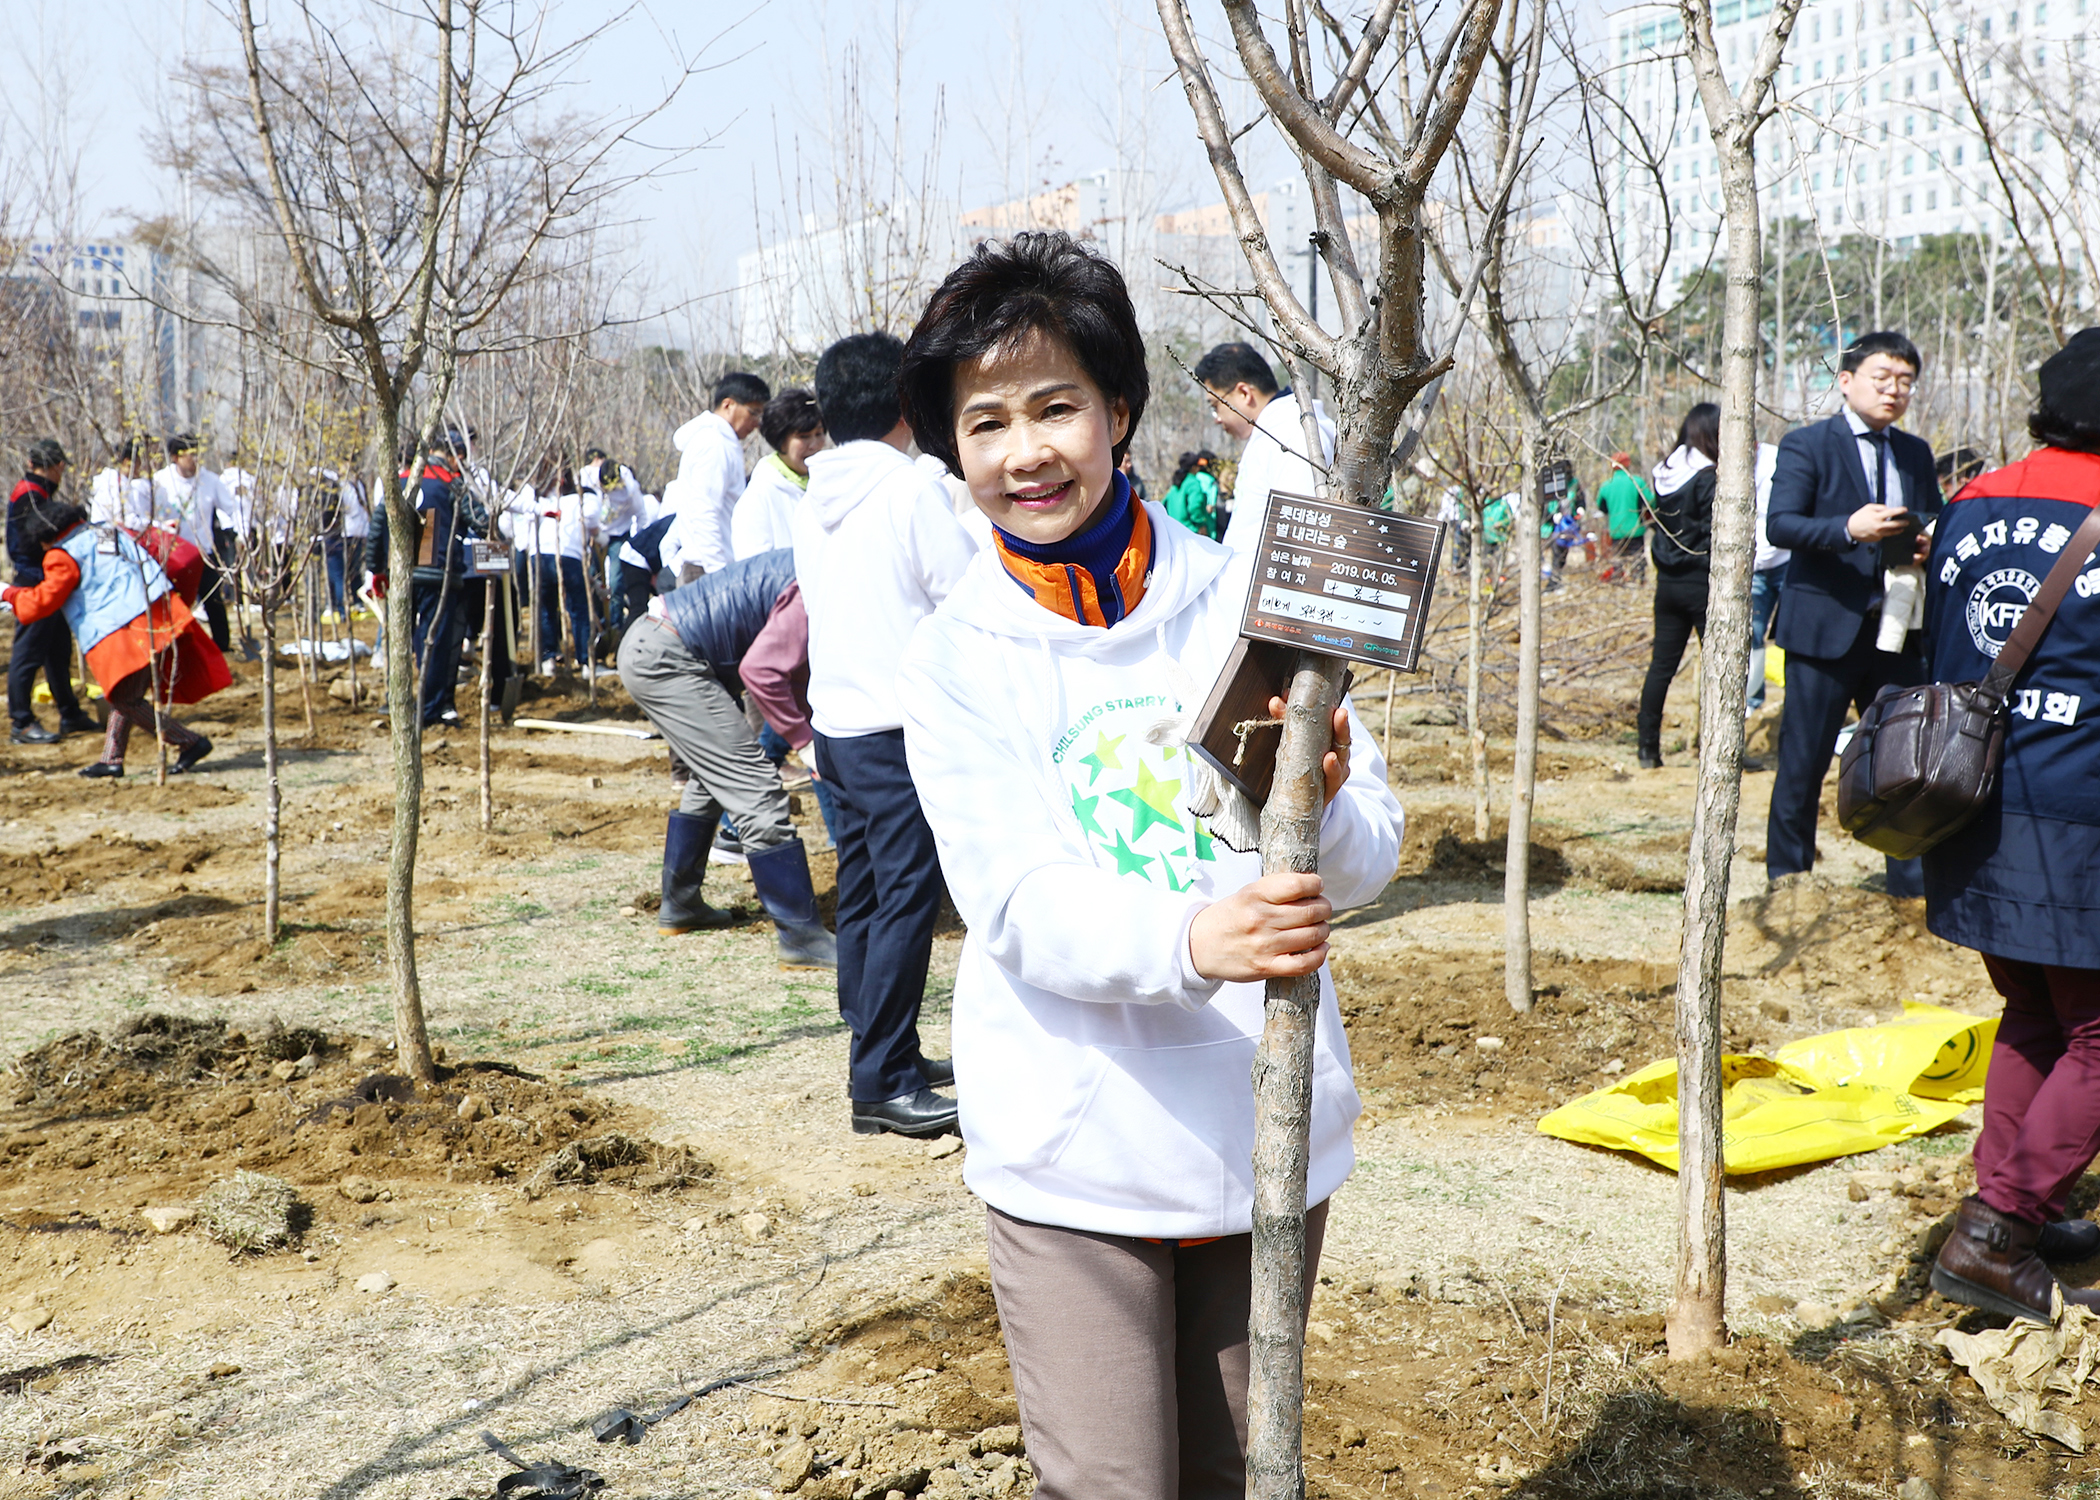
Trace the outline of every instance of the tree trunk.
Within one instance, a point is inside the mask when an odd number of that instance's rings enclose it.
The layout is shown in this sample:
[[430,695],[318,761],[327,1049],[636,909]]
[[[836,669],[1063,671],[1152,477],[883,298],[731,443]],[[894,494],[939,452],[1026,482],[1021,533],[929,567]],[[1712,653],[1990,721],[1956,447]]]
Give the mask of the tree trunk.
[[478,758],[480,825],[483,832],[492,831],[493,806],[492,801],[490,698],[493,678],[492,663],[497,644],[497,602],[502,580],[486,576],[483,581],[485,600],[483,639],[478,714]]
[[[1247,1493],[1251,1500],[1302,1500],[1301,1472],[1303,1344],[1306,1305],[1304,1224],[1315,1027],[1321,991],[1320,973],[1293,980],[1270,980],[1265,987],[1265,1025],[1253,1069],[1255,1124]],[[1324,800],[1321,763],[1331,744],[1331,721],[1345,664],[1336,658],[1299,653],[1280,739],[1274,783],[1262,816],[1263,873],[1316,871]]]
[[527,595],[529,614],[528,636],[531,671],[538,674],[544,661],[545,644],[542,640],[540,601],[542,584],[537,547],[537,516],[533,517],[535,550],[527,558]]
[[1529,1012],[1534,1004],[1529,907],[1529,842],[1535,787],[1539,710],[1542,612],[1541,527],[1543,516],[1542,468],[1545,439],[1536,416],[1526,410],[1521,420],[1525,456],[1521,472],[1515,538],[1519,584],[1520,641],[1515,734],[1505,862],[1505,995],[1514,1011]]
[[1676,1005],[1680,1104],[1678,1191],[1680,1202],[1676,1295],[1665,1324],[1669,1355],[1680,1360],[1726,1342],[1720,997],[1729,880],[1739,807],[1749,644],[1749,599],[1753,548],[1755,415],[1760,349],[1761,245],[1751,140],[1739,126],[1722,150],[1728,243],[1719,469],[1714,514],[1707,627],[1701,652],[1699,773],[1690,839]]
[[1392,753],[1392,734],[1394,719],[1394,705],[1398,690],[1398,669],[1390,669],[1388,674],[1382,737],[1382,755],[1390,769]]
[[1490,831],[1489,772],[1485,732],[1481,722],[1482,656],[1484,645],[1484,612],[1482,594],[1485,550],[1484,507],[1476,496],[1469,495],[1467,501],[1471,539],[1468,556],[1468,618],[1466,684],[1467,731],[1474,793],[1474,835],[1477,842],[1488,839]]
[[1775,309],[1773,353],[1774,388],[1772,402],[1784,421],[1789,386],[1787,319],[1787,220],[1783,211],[1775,220],[1775,252],[1774,299]]
[[[420,993],[415,950],[413,891],[420,823],[423,770],[420,755],[420,718],[412,637],[414,626],[413,587],[417,519],[403,481],[384,485],[388,515],[387,676],[390,740],[395,780],[395,802],[386,879],[386,924],[389,960],[392,971],[398,1066],[418,1084],[435,1085],[436,1075]],[[389,455],[401,453],[397,415],[383,414],[383,438]],[[410,482],[420,473],[420,465],[411,465]]]
[[258,594],[262,632],[261,707],[265,776],[265,876],[264,909],[265,943],[273,947],[279,938],[281,905],[281,795],[277,725],[275,606],[274,589],[260,588]]

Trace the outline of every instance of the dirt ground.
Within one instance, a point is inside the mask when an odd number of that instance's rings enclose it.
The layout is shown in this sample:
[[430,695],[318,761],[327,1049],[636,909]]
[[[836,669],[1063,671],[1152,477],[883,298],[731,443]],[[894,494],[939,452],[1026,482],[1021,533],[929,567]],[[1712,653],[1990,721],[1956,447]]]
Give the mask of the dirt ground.
[[[218,748],[194,780],[79,782],[91,746],[0,747],[0,1048],[13,1060],[0,1099],[0,1496],[484,1497],[511,1467],[483,1441],[597,1471],[611,1496],[1003,1497],[1033,1490],[985,1270],[981,1206],[960,1186],[960,1143],[853,1137],[845,1127],[843,1038],[827,982],[778,970],[743,872],[716,866],[708,894],[747,918],[723,932],[661,939],[646,915],[670,796],[660,742],[498,729],[495,829],[480,831],[472,733],[432,737],[417,914],[422,981],[447,1077],[419,1097],[393,1071],[380,905],[391,800],[386,735],[370,713],[320,694],[310,741],[288,676],[283,937],[261,941],[261,751],[254,666],[195,717]],[[1664,772],[1634,770],[1625,652],[1587,671],[1564,643],[1618,640],[1645,597],[1579,580],[1548,600],[1557,662],[1532,855],[1539,1006],[1519,1017],[1502,1000],[1502,743],[1490,839],[1476,841],[1466,748],[1439,680],[1407,679],[1392,718],[1393,778],[1410,820],[1399,876],[1378,902],[1340,921],[1334,963],[1364,1103],[1357,1173],[1336,1199],[1308,1343],[1308,1493],[1336,1497],[1890,1497],[1918,1478],[1942,1497],[2100,1495],[2086,1460],[2008,1428],[1931,1340],[1945,1326],[1980,1327],[1924,1290],[1923,1268],[1968,1177],[1975,1117],[1868,1158],[1730,1182],[1729,1348],[1681,1366],[1660,1355],[1674,1247],[1674,1178],[1644,1162],[1539,1136],[1545,1110],[1669,1052],[1696,658],[1676,687]],[[1996,1007],[1975,957],[1926,935],[1921,908],[1877,893],[1874,864],[1826,824],[1819,874],[1766,890],[1761,845],[1769,772],[1747,775],[1723,1003],[1729,1047],[1748,1050],[1893,1014],[1913,996],[1989,1015]],[[281,1247],[236,1254],[188,1216],[236,1173],[263,1173],[296,1191]],[[564,719],[635,718],[612,682],[594,711],[575,685],[545,688],[520,712]],[[925,1030],[941,1054],[960,930],[938,936]],[[812,804],[797,812],[827,894],[833,869]],[[593,1442],[592,1420],[624,1409],[639,1442]],[[1361,700],[1382,733],[1381,680]]]

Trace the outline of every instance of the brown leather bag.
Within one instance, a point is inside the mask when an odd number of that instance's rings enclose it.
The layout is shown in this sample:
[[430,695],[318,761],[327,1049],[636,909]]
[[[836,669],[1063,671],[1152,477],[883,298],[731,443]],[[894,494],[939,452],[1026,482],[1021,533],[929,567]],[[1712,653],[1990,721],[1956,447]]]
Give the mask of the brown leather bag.
[[2072,537],[1981,682],[1884,688],[1866,709],[1840,760],[1838,799],[1839,825],[1870,847],[1893,858],[1912,858],[1922,854],[1972,821],[1995,795],[2009,717],[2007,705],[2012,683],[2027,662],[2077,574],[2100,544],[2100,506],[2095,507]]

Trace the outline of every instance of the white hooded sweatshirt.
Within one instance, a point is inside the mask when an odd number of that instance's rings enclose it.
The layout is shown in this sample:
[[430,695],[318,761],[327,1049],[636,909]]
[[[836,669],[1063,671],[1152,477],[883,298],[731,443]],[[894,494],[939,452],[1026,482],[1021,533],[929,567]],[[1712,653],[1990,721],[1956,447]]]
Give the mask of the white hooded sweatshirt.
[[795,474],[777,452],[767,456],[753,470],[745,490],[736,503],[731,520],[731,546],[735,561],[793,545],[792,519],[807,490],[808,476]]
[[897,449],[880,440],[860,440],[816,453],[809,460],[809,486],[792,519],[796,572],[809,622],[809,699],[815,731],[833,739],[894,731],[904,723],[895,681],[897,670],[913,631],[949,593],[968,567],[976,548],[955,518],[943,488]]
[[[898,678],[910,765],[953,898],[969,929],[954,990],[953,1047],[969,1187],[995,1208],[1028,1221],[1125,1236],[1189,1238],[1243,1233],[1251,1227],[1254,1114],[1250,1070],[1263,1019],[1263,985],[1204,980],[1189,959],[1188,928],[1200,909],[1260,877],[1260,859],[1211,840],[1188,812],[1188,754],[1181,742],[1235,636],[1251,563],[1175,524],[1150,505],[1154,570],[1137,608],[1111,629],[1081,626],[1044,608],[1010,578],[989,549],[914,639]],[[1350,778],[1323,817],[1320,861],[1327,894],[1339,911],[1374,899],[1395,873],[1403,819],[1372,735],[1356,724]],[[1353,1169],[1352,1125],[1360,1110],[1332,980],[1323,972],[1317,1025],[1308,1202],[1326,1200]]]
[[665,501],[680,515],[664,542],[666,567],[677,567],[672,558],[697,565],[708,572],[719,571],[733,560],[730,539],[731,515],[747,481],[742,444],[731,425],[717,413],[708,410],[678,428],[672,439],[681,456],[678,474],[666,488]]

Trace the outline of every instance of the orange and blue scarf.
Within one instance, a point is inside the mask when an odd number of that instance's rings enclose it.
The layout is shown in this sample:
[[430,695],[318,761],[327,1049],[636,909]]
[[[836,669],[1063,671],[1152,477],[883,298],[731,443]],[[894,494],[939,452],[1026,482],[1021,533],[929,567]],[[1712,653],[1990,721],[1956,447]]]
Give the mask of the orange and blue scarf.
[[994,527],[994,542],[1006,572],[1044,608],[1082,625],[1111,628],[1139,605],[1152,569],[1152,534],[1145,508],[1134,501],[1127,478],[1119,471],[1114,473],[1115,499],[1106,516],[1090,528],[1056,543],[1032,544]]

